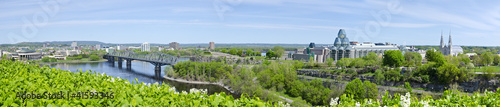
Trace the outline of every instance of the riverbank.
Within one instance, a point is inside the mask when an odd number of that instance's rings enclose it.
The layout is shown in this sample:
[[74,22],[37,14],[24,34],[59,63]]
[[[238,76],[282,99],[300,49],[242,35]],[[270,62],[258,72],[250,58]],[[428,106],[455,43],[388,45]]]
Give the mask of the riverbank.
[[196,84],[211,85],[216,85],[220,86],[224,88],[230,92],[232,93],[230,94],[238,94],[239,96],[239,93],[237,93],[228,86],[225,85],[221,82],[215,82],[217,83],[213,82],[199,81],[191,81],[183,79],[177,78],[168,77],[167,75],[163,76],[166,79],[172,81],[191,84]]
[[96,63],[101,62],[105,62],[108,60],[103,59],[105,60],[95,61],[74,61],[60,62],[53,62],[41,63],[37,63],[35,64],[44,65],[59,64],[68,63]]

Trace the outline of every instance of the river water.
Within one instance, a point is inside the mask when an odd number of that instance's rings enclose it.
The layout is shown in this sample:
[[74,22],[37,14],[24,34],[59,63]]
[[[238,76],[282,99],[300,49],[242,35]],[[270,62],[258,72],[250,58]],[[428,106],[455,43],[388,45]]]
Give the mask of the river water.
[[164,69],[171,69],[171,66],[167,65],[161,67],[162,69],[161,75],[162,79],[155,79],[154,66],[147,62],[135,61],[131,61],[131,69],[126,69],[126,62],[122,63],[122,68],[118,67],[118,63],[116,61],[114,64],[107,62],[83,63],[68,63],[54,64],[48,65],[53,68],[57,68],[63,70],[67,70],[73,72],[80,72],[77,70],[81,69],[83,71],[91,70],[100,73],[104,73],[109,76],[118,77],[129,80],[131,84],[137,78],[138,82],[150,83],[152,84],[157,82],[161,84],[162,83],[167,84],[176,88],[176,91],[180,92],[184,91],[188,92],[192,88],[203,89],[207,89],[209,95],[216,93],[224,92],[229,95],[231,95],[235,98],[239,98],[241,96],[234,94],[230,94],[230,92],[223,87],[216,85],[195,84],[191,84],[173,81],[163,79],[163,77],[165,74]]

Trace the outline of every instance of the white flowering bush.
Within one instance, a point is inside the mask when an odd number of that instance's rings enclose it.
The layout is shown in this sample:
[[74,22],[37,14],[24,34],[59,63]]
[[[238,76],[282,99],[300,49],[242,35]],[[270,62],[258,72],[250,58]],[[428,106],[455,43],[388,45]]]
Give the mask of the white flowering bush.
[[330,106],[335,107],[395,107],[479,107],[483,106],[486,107],[500,107],[500,101],[496,100],[500,98],[499,88],[496,92],[486,91],[483,93],[474,93],[473,95],[463,94],[458,91],[454,91],[450,90],[448,91],[444,91],[442,98],[435,100],[431,97],[427,97],[421,98],[412,97],[410,93],[407,93],[403,95],[395,94],[394,93],[394,97],[387,95],[389,94],[382,95],[380,99],[372,99],[356,100],[351,97],[346,96],[348,95],[343,95],[339,98],[332,98],[330,102]]

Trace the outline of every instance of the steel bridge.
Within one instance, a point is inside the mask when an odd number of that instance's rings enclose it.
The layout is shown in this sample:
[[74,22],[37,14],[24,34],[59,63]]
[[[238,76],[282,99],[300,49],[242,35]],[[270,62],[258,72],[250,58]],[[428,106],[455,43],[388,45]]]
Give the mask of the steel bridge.
[[161,78],[161,66],[168,65],[175,65],[179,58],[171,55],[165,54],[160,52],[156,52],[148,54],[136,53],[131,51],[117,52],[116,51],[107,54],[102,57],[109,60],[107,61],[114,64],[115,60],[118,61],[118,66],[122,68],[122,64],[123,60],[126,60],[126,65],[127,69],[131,69],[131,61],[134,60],[148,62],[154,65],[155,67],[155,76],[159,78]]

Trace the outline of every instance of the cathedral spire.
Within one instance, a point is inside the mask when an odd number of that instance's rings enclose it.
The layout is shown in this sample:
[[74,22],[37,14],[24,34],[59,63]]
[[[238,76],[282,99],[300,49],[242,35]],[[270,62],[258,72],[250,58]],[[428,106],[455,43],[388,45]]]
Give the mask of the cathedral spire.
[[440,47],[443,48],[444,48],[444,44],[443,35],[443,31],[441,31],[441,38]]
[[449,36],[449,44],[451,47],[452,43],[451,30],[450,31]]

